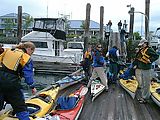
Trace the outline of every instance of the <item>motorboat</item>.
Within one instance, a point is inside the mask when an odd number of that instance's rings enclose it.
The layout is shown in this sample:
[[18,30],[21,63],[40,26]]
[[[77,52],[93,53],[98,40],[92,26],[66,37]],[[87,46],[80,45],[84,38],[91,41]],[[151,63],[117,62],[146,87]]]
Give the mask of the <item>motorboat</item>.
[[[34,20],[34,24],[33,31],[23,37],[22,38],[21,40],[22,42],[29,41],[33,42],[36,46],[35,52],[33,54],[33,60],[36,61],[58,62],[67,63],[78,63],[81,61],[77,58],[79,54],[82,56],[83,45],[81,43],[83,42],[71,42],[66,45],[68,45],[66,50],[64,50],[64,46],[63,43],[66,42],[65,24],[65,20],[61,18],[35,18]],[[79,59],[81,59],[80,57]]]
[[[68,64],[72,65],[76,65],[79,64],[82,59],[84,44],[83,46],[83,42],[77,42],[75,41],[69,42],[68,41],[66,49],[64,46],[65,41],[66,42],[65,24],[65,20],[61,18],[35,18],[34,21],[33,31],[22,37],[21,41],[23,42],[30,41],[34,43],[36,47],[35,51],[32,56],[32,58],[35,64],[39,64],[35,66],[35,70],[37,70],[40,68],[45,68],[49,66],[53,66],[53,64],[61,64],[60,66],[56,67],[56,70],[48,70],[51,71],[55,71],[57,72],[58,70],[61,72],[63,70],[59,70],[59,69],[60,68],[64,68],[62,67],[67,66],[68,68]],[[44,67],[40,65],[44,65],[46,64],[47,66]]]

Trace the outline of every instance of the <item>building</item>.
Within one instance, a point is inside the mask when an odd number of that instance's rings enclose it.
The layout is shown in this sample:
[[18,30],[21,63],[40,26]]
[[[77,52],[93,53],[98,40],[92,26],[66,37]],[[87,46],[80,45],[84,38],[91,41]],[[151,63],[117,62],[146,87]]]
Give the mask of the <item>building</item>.
[[[10,13],[2,16],[0,16],[0,33],[1,35],[10,36],[15,36],[16,38],[17,34],[17,30],[18,18],[18,14],[14,13]],[[26,30],[26,25],[25,25],[27,17],[29,16],[29,17],[31,16],[27,13],[22,13],[22,33],[25,34],[26,32],[27,30],[27,32],[31,31],[33,25],[31,24]]]
[[[18,15],[15,13],[8,13],[10,14],[5,14],[7,15],[0,16],[0,32],[1,36],[2,34],[6,36],[15,36],[16,38],[17,34],[17,29],[18,19],[17,21]],[[84,34],[84,30],[83,26],[84,24],[84,20],[68,20],[68,26],[66,30],[67,34],[70,35],[76,35],[80,37],[82,37]],[[27,27],[27,30],[25,24],[26,24],[26,20],[27,16],[31,16],[27,13],[22,13],[22,36],[23,36],[27,33],[31,31],[33,26],[33,21],[32,21],[30,26]],[[90,36],[94,35],[98,35],[99,34],[100,24],[92,20],[90,20],[89,33]]]
[[[84,20],[70,20],[69,23],[69,27],[68,34],[72,34],[83,35],[84,33],[84,27],[83,29]],[[100,24],[92,20],[90,20],[90,24],[89,29],[90,27],[89,32],[90,35],[95,35],[99,33]]]

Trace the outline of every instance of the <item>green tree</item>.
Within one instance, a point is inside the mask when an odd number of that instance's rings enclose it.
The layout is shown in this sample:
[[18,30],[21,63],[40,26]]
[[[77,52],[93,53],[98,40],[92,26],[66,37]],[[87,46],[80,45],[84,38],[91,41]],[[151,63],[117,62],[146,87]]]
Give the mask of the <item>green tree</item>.
[[141,36],[140,36],[139,32],[134,32],[133,35],[136,41],[137,40],[141,40]]
[[3,24],[5,28],[6,35],[9,34],[13,33],[12,32],[12,30],[14,30],[15,25],[16,25],[11,18],[8,18],[4,19],[4,24]]
[[24,27],[25,31],[25,35],[26,33],[26,32],[31,25],[33,21],[33,17],[31,16],[26,16],[25,19]]

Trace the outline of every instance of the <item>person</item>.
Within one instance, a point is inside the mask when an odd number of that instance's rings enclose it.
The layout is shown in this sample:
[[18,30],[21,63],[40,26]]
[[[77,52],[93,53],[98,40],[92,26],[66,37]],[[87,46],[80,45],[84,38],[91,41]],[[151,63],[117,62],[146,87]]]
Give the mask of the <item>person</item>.
[[150,95],[149,89],[150,85],[150,82],[152,78],[151,70],[152,64],[155,60],[157,60],[159,56],[153,48],[149,47],[149,44],[147,40],[146,39],[142,39],[139,44],[138,46],[142,46],[141,47],[139,51],[136,56],[136,62],[132,63],[135,65],[136,65],[136,72],[137,70],[141,73],[137,76],[136,75],[137,81],[139,81],[141,85],[139,86],[141,86],[140,93],[140,98],[138,98],[138,101],[141,103],[147,103],[145,102],[149,99]]
[[0,53],[1,55],[4,51],[3,44],[0,44]]
[[120,20],[117,25],[118,25],[118,30],[120,33],[122,25],[122,24],[121,20]]
[[[26,78],[25,79],[25,82],[29,85],[32,90],[32,94],[35,94],[37,90],[36,89],[34,86],[35,86],[35,82],[33,79],[33,60],[32,62],[31,56],[35,49],[35,45],[31,42],[26,42],[18,45],[14,48],[10,49],[9,48],[4,51],[0,56],[0,62],[2,66],[0,69],[0,91],[1,97],[0,101],[1,105],[0,106],[2,107],[3,101],[5,101],[11,105],[13,109],[13,113],[16,114],[17,118],[20,120],[30,120],[29,117],[29,113],[27,110],[27,105],[26,107],[24,96],[22,92],[22,87],[20,82],[22,77]],[[2,108],[0,108],[1,111],[2,109]]]
[[107,25],[109,28],[109,32],[111,29],[112,23],[110,19]]
[[124,20],[123,27],[124,30],[127,31],[127,25],[126,20]]
[[82,64],[83,68],[83,69],[85,73],[86,80],[88,83],[88,81],[91,76],[92,69],[91,65],[93,61],[92,56],[92,49],[90,45],[89,47],[85,53],[83,59],[83,66]]
[[111,83],[115,83],[116,85],[117,80],[118,70],[118,66],[119,56],[120,56],[118,48],[115,46],[114,46],[107,52],[106,57],[109,58],[110,63],[109,67],[109,71],[112,75],[112,79],[110,81]]
[[91,81],[99,77],[103,85],[105,85],[106,89],[105,87],[106,91],[108,91],[108,82],[107,78],[105,74],[104,68],[105,64],[105,62],[104,58],[102,54],[102,46],[101,44],[97,44],[96,47],[96,48],[93,55],[93,69],[92,76],[91,76],[89,81],[87,87],[90,87],[91,83]]

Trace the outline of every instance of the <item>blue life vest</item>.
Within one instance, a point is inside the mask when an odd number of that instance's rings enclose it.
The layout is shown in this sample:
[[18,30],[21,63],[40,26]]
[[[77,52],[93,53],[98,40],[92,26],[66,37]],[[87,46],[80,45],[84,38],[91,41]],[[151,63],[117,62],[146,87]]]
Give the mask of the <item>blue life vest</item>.
[[115,48],[111,48],[109,51],[109,57],[111,62],[117,62],[118,60],[117,54],[116,53],[117,49]]

